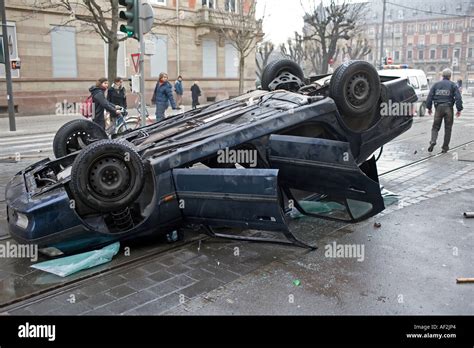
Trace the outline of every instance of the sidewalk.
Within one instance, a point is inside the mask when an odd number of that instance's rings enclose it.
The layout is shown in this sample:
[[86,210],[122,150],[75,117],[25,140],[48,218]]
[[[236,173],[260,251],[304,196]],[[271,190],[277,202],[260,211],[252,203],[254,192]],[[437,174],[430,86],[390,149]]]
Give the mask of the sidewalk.
[[[65,123],[71,120],[79,118],[83,118],[83,116],[78,114],[72,115],[53,115],[17,116],[15,117],[17,130],[13,132],[9,131],[9,117],[0,117],[0,138],[47,133],[54,133]],[[165,115],[168,116],[188,111],[191,109],[191,105],[182,105],[182,110],[173,110],[169,107]],[[147,107],[151,119],[155,119],[155,107]],[[132,108],[128,110],[131,116],[137,115],[138,113],[136,109]]]

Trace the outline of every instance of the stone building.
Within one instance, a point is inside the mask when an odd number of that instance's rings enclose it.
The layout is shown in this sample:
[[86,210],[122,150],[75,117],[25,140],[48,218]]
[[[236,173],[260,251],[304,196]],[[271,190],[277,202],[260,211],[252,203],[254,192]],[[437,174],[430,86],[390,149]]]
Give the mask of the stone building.
[[[453,80],[463,79],[465,86],[469,85],[474,86],[474,0],[401,0],[396,2],[388,1],[386,7],[386,18],[384,40],[384,56],[392,57],[394,64],[407,64],[414,68],[423,70],[431,81],[439,79],[439,72],[446,68],[451,68],[454,72]],[[382,0],[373,0],[368,2],[367,25],[366,35],[372,48],[372,52],[366,59],[376,65],[380,64],[380,48],[382,13]]]
[[[107,75],[107,47],[103,40],[95,33],[85,29],[84,23],[76,21],[64,25],[73,14],[55,9],[32,9],[33,0],[6,0],[6,9],[8,24],[8,36],[11,60],[20,60],[20,70],[12,70],[15,107],[19,114],[43,114],[54,113],[59,103],[74,103],[82,101],[88,96],[88,89],[96,79]],[[153,55],[146,56],[145,63],[146,89],[146,102],[150,103],[151,95],[160,72],[167,72],[173,84],[178,75],[183,75],[185,89],[184,102],[190,103],[190,88],[193,81],[199,81],[203,93],[201,101],[205,102],[238,95],[238,52],[223,36],[219,26],[220,22],[217,18],[225,11],[230,13],[239,11],[238,1],[243,1],[244,12],[248,10],[253,0],[148,0],[155,12],[155,24],[152,30],[145,38],[150,41]],[[132,38],[121,42],[118,55],[117,70],[118,76],[128,78],[135,73],[131,54],[138,52],[138,42]],[[246,60],[245,79],[245,89],[255,88],[255,55],[253,51]],[[4,65],[0,64],[0,113],[6,113],[7,106]],[[138,97],[128,92],[129,105],[135,105]]]

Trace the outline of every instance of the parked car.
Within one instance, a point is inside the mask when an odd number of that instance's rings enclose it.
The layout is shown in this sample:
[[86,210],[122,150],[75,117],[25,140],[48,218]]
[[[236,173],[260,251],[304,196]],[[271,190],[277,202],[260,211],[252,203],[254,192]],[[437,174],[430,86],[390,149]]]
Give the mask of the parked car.
[[430,87],[425,73],[423,70],[406,68],[404,64],[400,66],[391,66],[395,68],[387,69],[383,69],[378,71],[381,76],[389,76],[400,77],[408,79],[409,84],[413,87],[417,95],[418,99],[418,104],[416,110],[419,117],[425,116],[426,112],[426,101],[429,93]]
[[[249,92],[235,98],[214,103],[108,139],[104,131],[88,120],[80,119],[71,121],[59,129],[54,140],[55,159],[45,159],[30,166],[15,175],[5,190],[11,236],[20,242],[61,249],[67,245],[79,245],[83,248],[90,248],[117,240],[125,240],[145,235],[164,235],[186,226],[202,226],[213,236],[236,238],[243,237],[215,232],[217,226],[282,232],[292,244],[306,246],[289,231],[287,213],[293,207],[304,214],[332,220],[357,222],[381,212],[384,208],[373,152],[410,128],[412,124],[412,115],[380,116],[381,102],[416,102],[416,91],[402,78],[380,76],[373,66],[364,61],[350,61],[336,69],[329,83],[317,83],[330,75],[305,78],[300,67],[292,61],[284,59],[272,62],[265,69],[262,76],[262,89]],[[343,209],[311,214],[307,209],[307,202],[333,202]]]

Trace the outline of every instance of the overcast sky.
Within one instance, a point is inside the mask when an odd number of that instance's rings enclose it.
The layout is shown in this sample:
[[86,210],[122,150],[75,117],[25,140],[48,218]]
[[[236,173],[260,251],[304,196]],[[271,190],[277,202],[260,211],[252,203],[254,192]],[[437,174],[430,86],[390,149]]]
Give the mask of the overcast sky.
[[[285,42],[288,37],[293,36],[294,31],[301,32],[303,25],[303,17],[304,11],[302,8],[299,0],[257,0],[257,18],[261,18],[264,13],[265,15],[263,24],[263,28],[266,35],[264,40],[270,40],[274,43],[279,44]],[[311,8],[309,4],[314,2],[311,0],[302,0],[304,5],[307,9]]]

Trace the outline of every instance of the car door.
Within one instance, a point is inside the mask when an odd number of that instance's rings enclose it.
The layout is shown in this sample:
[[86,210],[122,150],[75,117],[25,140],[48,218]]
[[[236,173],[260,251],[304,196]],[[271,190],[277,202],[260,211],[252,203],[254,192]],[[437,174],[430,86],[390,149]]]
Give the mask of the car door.
[[185,220],[191,223],[202,224],[212,226],[233,227],[249,229],[259,229],[273,231],[288,231],[282,207],[281,196],[278,185],[278,171],[273,169],[236,169],[184,168],[182,169],[173,169],[173,178],[180,208]]
[[271,167],[279,170],[278,177],[290,204],[294,204],[297,210],[309,215],[332,220],[355,222],[365,219],[378,213],[384,209],[384,203],[382,198],[374,159],[366,162],[359,167],[354,159],[348,142],[316,138],[282,135],[271,135],[269,145],[269,160]]

